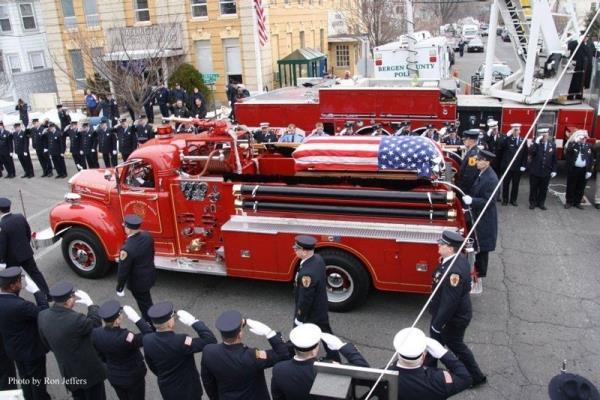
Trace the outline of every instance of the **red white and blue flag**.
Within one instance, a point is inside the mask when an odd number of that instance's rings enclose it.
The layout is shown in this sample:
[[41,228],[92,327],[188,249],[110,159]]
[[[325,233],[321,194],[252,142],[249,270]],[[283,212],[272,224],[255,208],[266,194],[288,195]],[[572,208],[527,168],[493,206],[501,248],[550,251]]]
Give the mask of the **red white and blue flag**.
[[399,170],[416,172],[419,177],[428,178],[433,177],[434,167],[443,161],[443,156],[438,146],[430,139],[418,136],[333,136],[308,137],[293,153],[297,170],[330,171],[392,171]]
[[258,36],[259,40],[261,46],[263,46],[267,43],[268,39],[266,24],[266,18],[264,9],[262,4],[262,0],[254,0],[254,4],[256,12]]

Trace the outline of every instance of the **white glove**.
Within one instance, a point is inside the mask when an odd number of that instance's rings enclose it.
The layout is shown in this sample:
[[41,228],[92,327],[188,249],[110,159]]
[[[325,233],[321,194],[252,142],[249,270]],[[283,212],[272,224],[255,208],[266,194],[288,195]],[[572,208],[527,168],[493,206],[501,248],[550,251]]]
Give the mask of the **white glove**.
[[541,142],[542,137],[541,135],[539,136],[535,139],[535,143],[538,144]]
[[91,152],[94,153],[97,151],[94,149],[92,149]]
[[526,167],[520,167],[520,171],[523,172],[526,170]]
[[179,310],[178,312],[177,310],[177,315],[182,323],[188,326],[192,326],[194,323],[198,321],[193,315],[188,312],[184,310]]
[[321,333],[321,338],[322,340],[330,350],[337,351],[341,349],[346,343],[342,342],[342,340],[338,338],[338,337],[328,333]]
[[24,153],[24,156],[27,157],[28,155],[28,153]]
[[122,291],[118,291],[116,292],[117,296],[122,297],[126,296],[125,295],[125,293],[123,289]]
[[44,149],[43,152],[46,153],[48,152],[48,149]]
[[33,294],[39,291],[40,290],[36,283],[26,274],[25,276],[26,284],[25,290]]
[[303,322],[298,321],[300,320],[294,319],[294,325],[297,326],[303,325]]
[[550,176],[551,178],[551,179],[556,177],[557,173],[555,172],[551,172]]
[[111,154],[116,155],[117,153],[117,151],[115,150],[111,152],[113,153]]
[[6,265],[5,263],[1,263],[0,266],[0,271],[6,269]]
[[508,137],[512,136],[513,134],[513,133],[512,129],[508,131],[506,135]]
[[10,153],[10,156],[11,158],[15,156],[15,153]]
[[589,179],[592,175],[592,173],[590,172],[586,172],[585,177],[585,179]]
[[93,302],[90,296],[85,292],[81,290],[77,290],[74,294],[78,299],[74,302],[83,304],[89,307],[89,306],[93,305]]
[[137,323],[141,318],[139,314],[130,306],[129,305],[125,305],[124,307],[123,305],[123,312],[124,312],[128,319],[135,323]]
[[465,205],[471,205],[472,203],[472,197],[468,195],[466,195],[462,197],[462,199]]
[[250,319],[246,319],[246,322],[249,327],[250,331],[255,334],[260,336],[264,336],[268,339],[272,338],[277,333],[270,328],[270,327],[263,323],[255,320]]
[[436,340],[431,338],[426,338],[426,348],[429,354],[435,358],[438,359],[442,358],[447,352],[448,350],[441,344]]
[[63,157],[64,157],[64,153],[61,153],[60,156]]
[[78,152],[81,154],[79,155],[84,155],[84,152],[82,151]]

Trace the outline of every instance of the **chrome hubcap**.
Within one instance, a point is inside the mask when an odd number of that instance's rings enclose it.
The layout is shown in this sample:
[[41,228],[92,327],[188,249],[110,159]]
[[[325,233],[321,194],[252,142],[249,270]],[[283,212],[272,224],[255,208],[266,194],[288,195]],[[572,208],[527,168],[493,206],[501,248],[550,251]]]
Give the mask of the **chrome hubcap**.
[[332,265],[327,265],[326,268],[327,282],[328,300],[333,303],[343,302],[349,299],[352,295],[354,291],[354,283],[352,278],[345,270],[338,266]]
[[75,267],[83,271],[89,271],[94,269],[96,265],[96,256],[93,250],[89,244],[80,240],[76,240],[71,242],[69,246],[69,254],[71,261]]

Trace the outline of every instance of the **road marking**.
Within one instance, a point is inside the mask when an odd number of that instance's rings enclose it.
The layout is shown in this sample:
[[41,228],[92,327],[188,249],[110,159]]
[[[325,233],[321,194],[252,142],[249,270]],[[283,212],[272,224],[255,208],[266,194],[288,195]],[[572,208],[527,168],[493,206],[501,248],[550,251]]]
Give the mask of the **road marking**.
[[55,206],[53,205],[52,205],[32,215],[27,218],[27,221],[30,222],[35,219],[41,215],[46,213]]
[[45,256],[57,247],[60,243],[60,241],[57,242],[37,253],[34,257],[36,261],[37,261]]

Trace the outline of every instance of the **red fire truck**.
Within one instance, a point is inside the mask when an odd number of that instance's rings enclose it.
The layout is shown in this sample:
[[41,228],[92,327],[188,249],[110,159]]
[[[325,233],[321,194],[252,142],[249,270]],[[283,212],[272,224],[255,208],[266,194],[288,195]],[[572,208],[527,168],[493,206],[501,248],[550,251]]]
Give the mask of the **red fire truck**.
[[259,145],[237,138],[222,121],[195,121],[208,130],[198,135],[170,135],[170,127],[159,128],[160,135],[134,151],[129,160],[113,169],[94,169],[81,171],[69,180],[70,192],[50,213],[50,228],[35,235],[38,245],[47,245],[61,239],[64,258],[75,273],[88,278],[101,278],[113,267],[125,237],[122,226],[124,215],[134,213],[143,217],[142,229],[151,233],[155,240],[157,268],[168,270],[287,282],[292,282],[299,263],[291,249],[297,234],[312,235],[318,239],[317,251],[326,261],[329,297],[332,310],[347,310],[364,302],[370,288],[389,291],[427,293],[431,288],[431,274],[438,261],[436,242],[444,229],[464,230],[465,224],[461,203],[446,183],[447,173],[430,179],[422,179],[412,170],[379,171],[298,169],[292,154],[296,144]]

